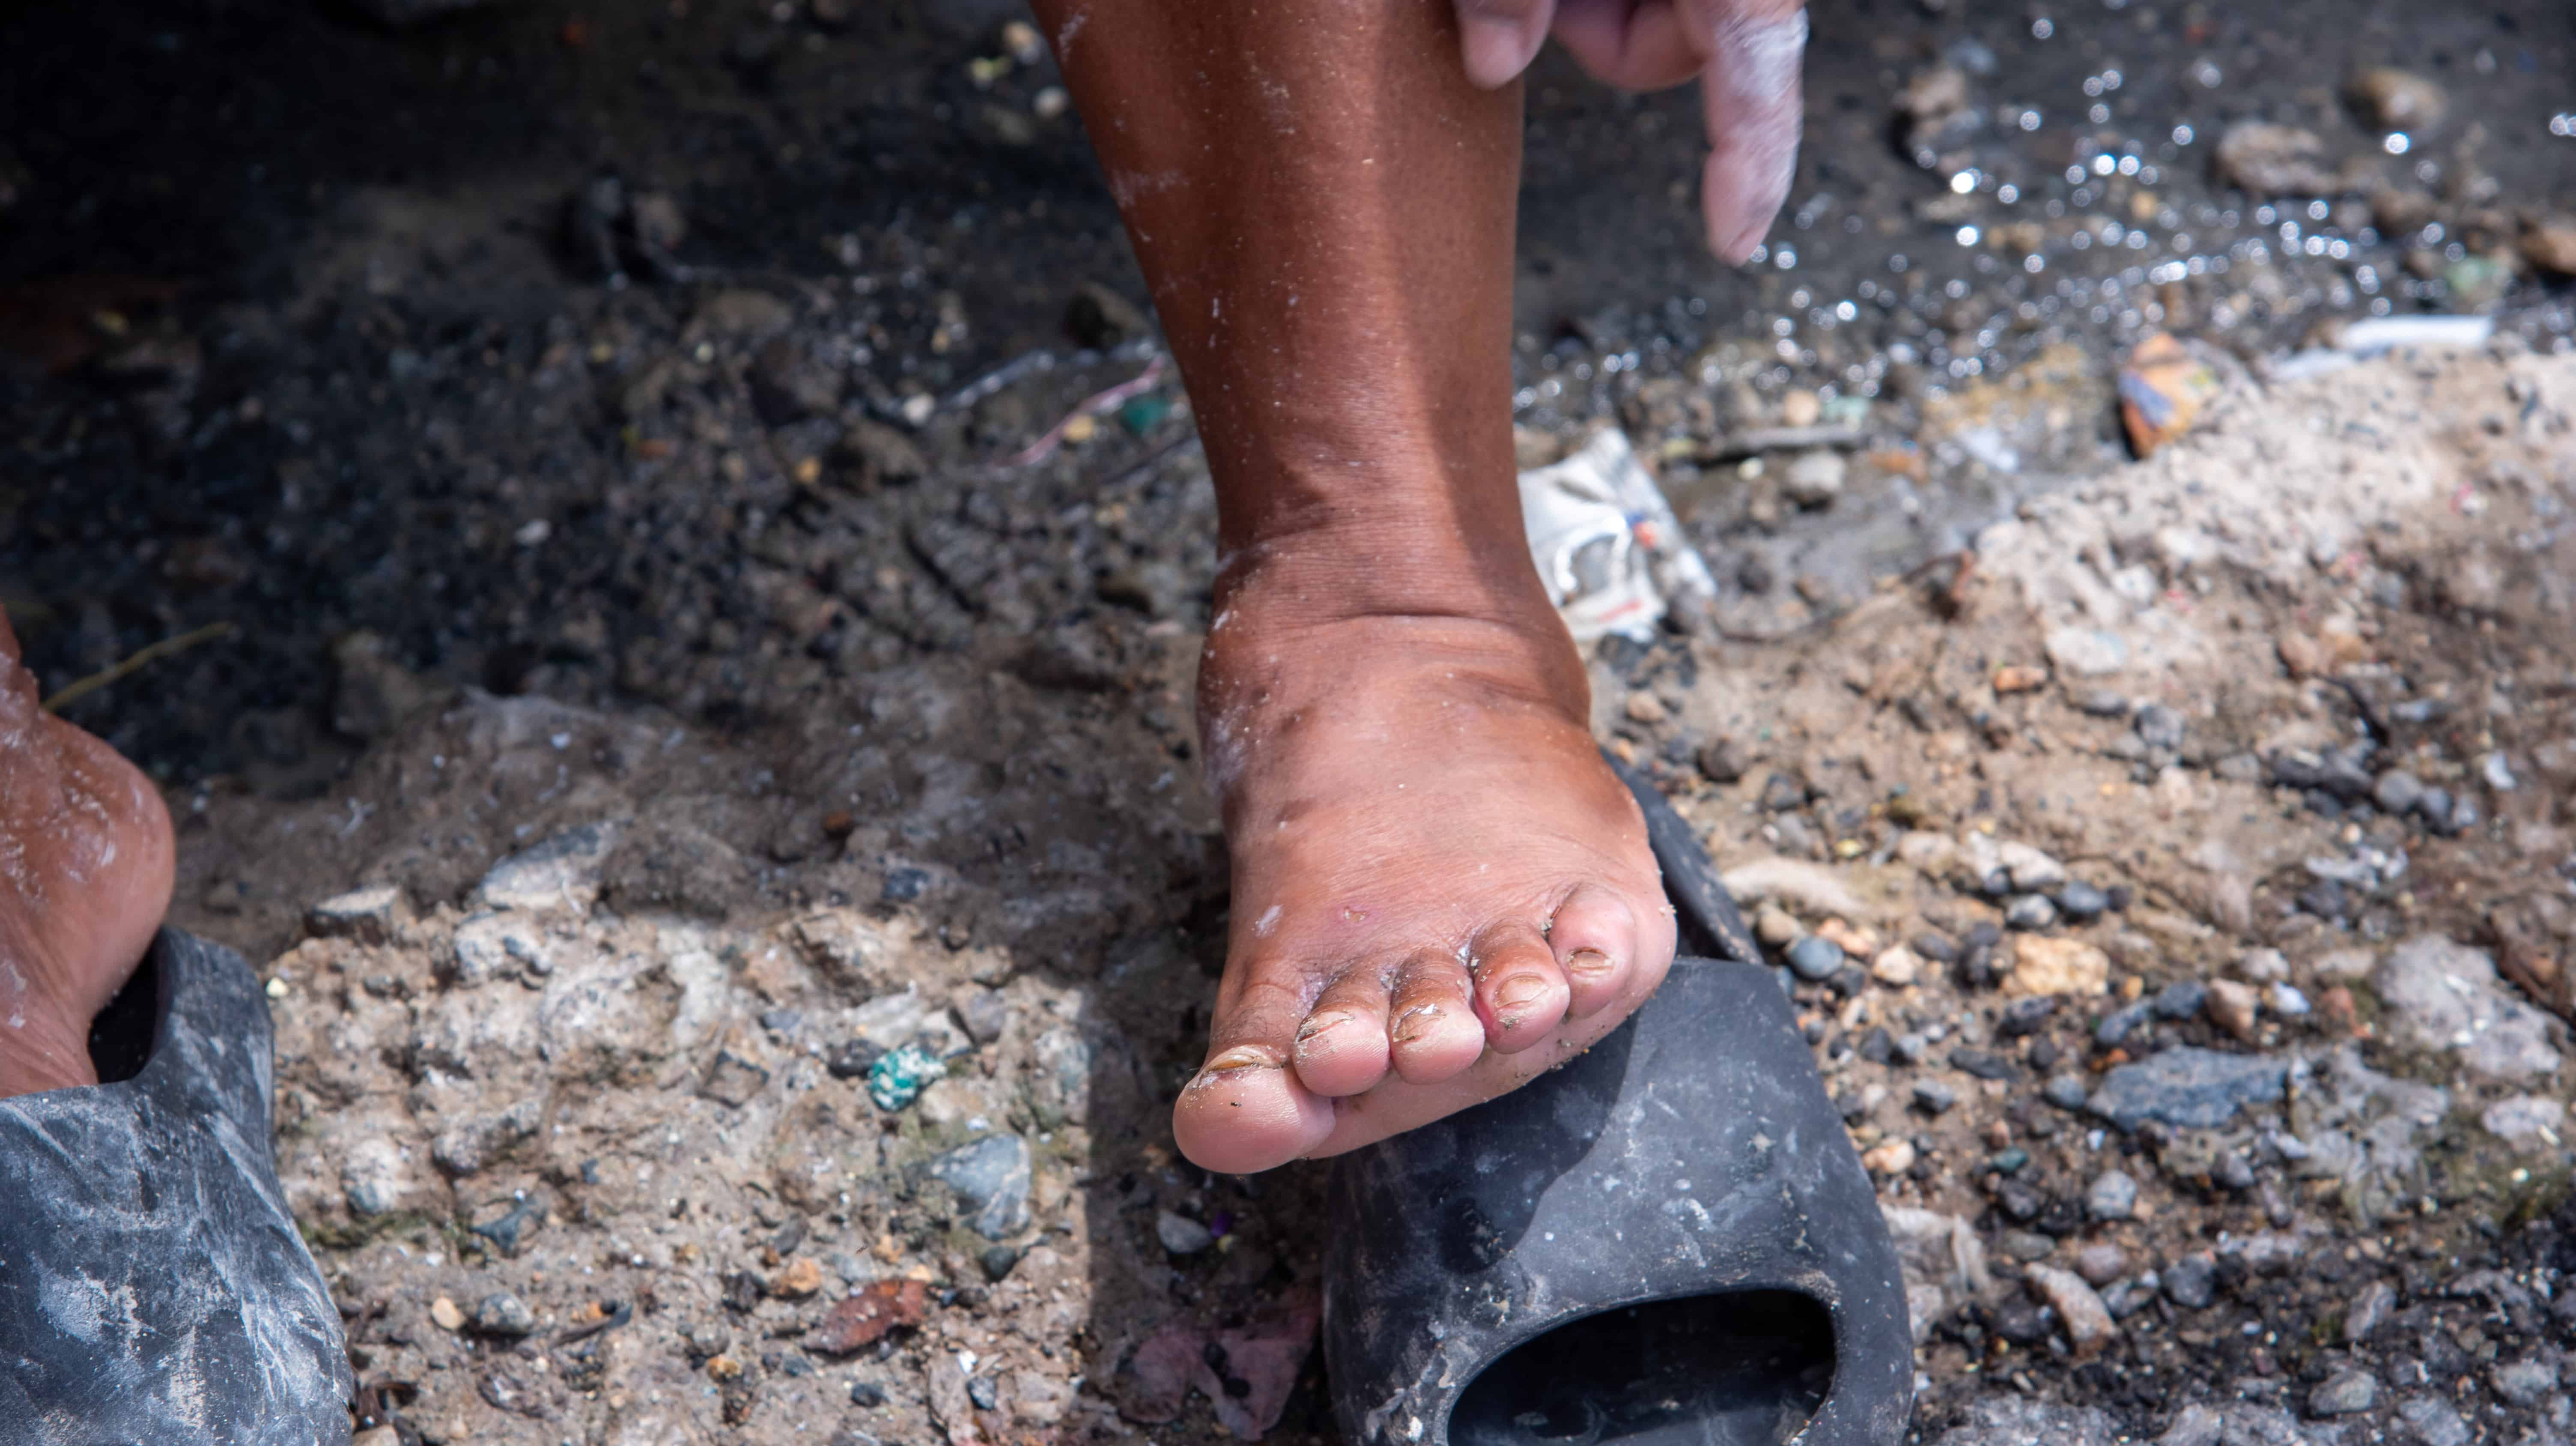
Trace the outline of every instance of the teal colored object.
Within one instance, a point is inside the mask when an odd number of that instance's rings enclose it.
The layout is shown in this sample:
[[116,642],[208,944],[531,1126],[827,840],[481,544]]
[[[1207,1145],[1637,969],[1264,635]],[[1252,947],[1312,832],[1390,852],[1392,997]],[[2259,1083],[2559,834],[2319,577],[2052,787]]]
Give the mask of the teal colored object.
[[937,1057],[916,1046],[906,1045],[887,1052],[870,1067],[867,1078],[867,1092],[875,1105],[891,1114],[913,1103],[928,1085],[945,1076],[945,1066]]
[[2027,1152],[2019,1147],[2012,1147],[2001,1152],[1989,1162],[1989,1168],[2006,1175],[2016,1174],[2028,1164],[2030,1158]]
[[1171,400],[1156,394],[1148,394],[1130,399],[1119,408],[1117,413],[1120,423],[1132,434],[1140,437],[1148,433],[1170,413],[1172,406]]

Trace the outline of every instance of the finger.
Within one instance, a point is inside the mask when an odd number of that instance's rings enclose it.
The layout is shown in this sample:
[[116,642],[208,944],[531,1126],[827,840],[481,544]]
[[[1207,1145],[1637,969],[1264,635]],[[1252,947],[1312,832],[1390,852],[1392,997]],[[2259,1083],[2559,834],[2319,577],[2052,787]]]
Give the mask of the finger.
[[1702,44],[1695,41],[1674,0],[1561,0],[1552,34],[1593,78],[1618,88],[1642,91],[1669,88],[1702,73],[1708,59]]
[[1802,114],[1800,70],[1808,29],[1804,9],[1753,0],[1697,5],[1709,37],[1711,58],[1703,82],[1703,103],[1712,151],[1704,169],[1702,202],[1711,248],[1728,261],[1742,262],[1762,240],[1794,180]]
[[1456,0],[1465,70],[1472,83],[1490,89],[1507,84],[1527,68],[1546,38],[1556,0]]

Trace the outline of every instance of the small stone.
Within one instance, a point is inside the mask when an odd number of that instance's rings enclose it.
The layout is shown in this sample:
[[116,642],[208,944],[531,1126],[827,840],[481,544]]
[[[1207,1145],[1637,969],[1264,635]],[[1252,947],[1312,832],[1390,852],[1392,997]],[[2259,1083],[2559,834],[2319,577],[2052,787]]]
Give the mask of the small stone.
[[513,1293],[495,1292],[484,1297],[475,1308],[472,1319],[474,1328],[482,1334],[503,1337],[524,1337],[534,1332],[537,1326],[535,1315],[529,1306]]
[[2108,1071],[2086,1107],[2130,1132],[2151,1120],[2176,1128],[2214,1129],[2223,1125],[2246,1105],[2280,1100],[2286,1088],[2288,1061],[2263,1056],[2234,1054],[2181,1046]]
[[1801,937],[1805,931],[1794,916],[1775,904],[1766,903],[1758,909],[1755,918],[1755,933],[1761,943],[1771,948],[1784,949]]
[[2380,810],[2394,817],[2402,818],[2414,811],[2422,801],[2426,788],[2414,774],[2402,769],[2395,769],[2381,775],[2374,784],[2372,793],[2373,801]]
[[1951,1051],[1949,1062],[1953,1067],[1980,1079],[2008,1082],[2020,1079],[2022,1071],[2009,1060],[1993,1052],[1972,1048],[1962,1047]]
[[2290,970],[2286,957],[2276,948],[2258,948],[2243,952],[2236,961],[2236,971],[2246,979],[2258,984],[2287,980]]
[[1938,1080],[1924,1080],[1914,1083],[1912,1094],[1915,1105],[1930,1114],[1938,1116],[1951,1108],[1957,1103],[1956,1090]]
[[2129,716],[2133,702],[2125,695],[2112,689],[2095,689],[2084,695],[2077,703],[2078,709],[2090,716],[2104,718],[2119,718]]
[[1207,1225],[1165,1209],[1157,1214],[1155,1229],[1157,1239],[1170,1254],[1185,1256],[1195,1254],[1208,1248],[1214,1243],[1214,1237]]
[[2121,672],[2129,662],[2129,645],[2119,634],[2103,629],[2068,625],[2053,629],[2043,638],[2043,647],[2053,665],[2063,673],[2077,677],[2097,677]]
[[2447,99],[2442,87],[2424,76],[2394,67],[2371,67],[2356,73],[2347,88],[2349,99],[2364,124],[2383,132],[2422,132],[2438,126],[2447,111]]
[[2527,1409],[2537,1405],[2558,1388],[2560,1380],[2559,1370],[2545,1359],[2530,1358],[2498,1365],[2491,1378],[2497,1395],[2511,1406]]
[[1009,1276],[1022,1257],[1022,1252],[1010,1246],[996,1244],[987,1247],[980,1255],[979,1264],[987,1280],[997,1283]]
[[2237,1039],[2250,1042],[2255,1036],[2259,999],[2253,987],[2235,980],[2217,979],[2209,982],[2206,1009],[2210,1019]]
[[958,1005],[958,1017],[968,1036],[980,1044],[990,1044],[999,1038],[1009,1023],[1011,1010],[1007,999],[999,990],[976,988],[967,992]]
[[888,1397],[882,1387],[874,1383],[854,1380],[849,1386],[849,1396],[852,1404],[861,1408],[870,1409],[884,1405]]
[[1822,414],[1822,403],[1815,392],[1804,389],[1793,389],[1783,396],[1781,407],[1781,423],[1789,427],[1806,427],[1816,425]]
[[2173,707],[2159,703],[2150,703],[2139,709],[2134,719],[2134,727],[2138,737],[2151,748],[2178,752],[2184,745],[2187,727],[2185,715]]
[[2205,1252],[2181,1258],[2160,1272],[2164,1293],[2177,1304],[2194,1310],[2207,1308],[2214,1299],[2216,1270],[2214,1258]]
[[2265,1005],[2275,1014],[2283,1018],[2302,1018],[2311,1012],[2311,1003],[2302,992],[2286,982],[2272,984],[2265,996]]
[[2118,1328],[2096,1291],[2077,1274],[2051,1266],[2033,1264],[2026,1267],[2026,1277],[2057,1314],[2071,1345],[2079,1356],[2091,1354],[2118,1333]]
[[394,884],[381,884],[337,895],[310,908],[306,918],[307,927],[316,936],[352,938],[365,943],[381,945],[390,941],[403,907],[403,891]]
[[2077,1074],[2068,1073],[2051,1076],[2043,1087],[2043,1097],[2051,1104],[2070,1111],[2083,1108],[2088,1103],[2088,1090],[2084,1079]]
[[1828,939],[1811,934],[1794,941],[1787,950],[1787,963],[1799,977],[1812,982],[1820,982],[1830,977],[1842,967],[1846,959],[1845,950]]
[[1715,739],[1701,746],[1694,758],[1703,775],[1716,784],[1731,784],[1737,782],[1748,772],[1753,762],[1744,749],[1730,739]]
[[770,1280],[768,1288],[771,1295],[785,1299],[800,1299],[812,1296],[822,1288],[823,1274],[820,1262],[814,1258],[801,1256],[793,1259]]
[[2126,1006],[2103,1017],[2095,1028],[2094,1039],[2097,1046],[2106,1049],[2118,1046],[2134,1031],[2146,1025],[2154,1016],[2154,1006],[2148,1001],[2140,1001]]
[[2332,1376],[2312,1389],[2307,1402],[2309,1414],[2318,1418],[2355,1414],[2369,1410],[2376,1400],[2376,1382],[2374,1377],[2365,1371],[2347,1369]]
[[1874,1173],[1890,1176],[1903,1174],[1913,1166],[1916,1158],[1915,1148],[1910,1141],[1902,1137],[1890,1137],[1861,1155],[1863,1164]]
[[2325,142],[2313,132],[2297,128],[2255,121],[2238,122],[2221,136],[2215,152],[2217,167],[2223,180],[2255,197],[2332,195],[2342,189],[2335,173],[2326,163]]
[[1651,692],[1634,691],[1629,693],[1623,706],[1624,715],[1632,722],[1642,725],[1654,725],[1664,722],[1668,716],[1668,711],[1662,701]]
[[2069,877],[2062,863],[2051,856],[2025,843],[2014,841],[1999,845],[1996,855],[2009,876],[2013,890],[2028,893],[2047,893],[2064,885]]
[[1813,510],[1829,506],[1844,490],[1849,466],[1839,453],[1829,449],[1816,449],[1801,454],[1789,463],[1782,475],[1782,492],[1794,505]]
[[2100,917],[2109,907],[2109,897],[2102,889],[2080,880],[2071,880],[2054,894],[2054,902],[2058,911],[2070,922],[2084,923]]
[[2126,1220],[2133,1216],[2140,1188],[2134,1178],[2121,1170],[2109,1170],[2096,1177],[2087,1190],[2086,1207],[2089,1216],[2096,1221]]
[[2523,256],[2536,268],[2563,276],[2576,276],[2576,216],[2559,215],[2531,220],[2522,234],[2520,245]]
[[2045,669],[2026,665],[2005,665],[1997,668],[1991,678],[1995,693],[2007,695],[2034,691],[2046,685],[2048,676]]
[[1870,965],[1870,977],[1881,983],[1894,987],[1907,987],[1915,983],[1921,970],[1922,961],[1912,949],[1900,944],[1892,946],[1880,952]]
[[2395,1308],[2396,1296],[2394,1288],[2384,1280],[2372,1280],[2359,1291],[2343,1319],[2341,1331],[2344,1344],[2354,1346],[2363,1345]]
[[[919,1325],[927,1312],[927,1288],[921,1280],[886,1279],[876,1281],[835,1304],[803,1339],[807,1349],[830,1355],[848,1355],[877,1342],[893,1329]],[[875,1401],[859,1404],[882,1404],[881,1391]]]
[[1955,965],[1960,961],[1960,951],[1957,943],[1945,935],[1928,931],[1915,935],[1908,945],[1921,958],[1946,966]]
[[825,1069],[833,1078],[846,1080],[864,1077],[884,1051],[872,1042],[854,1038],[833,1046],[825,1055]]
[[2518,787],[2518,780],[2511,769],[2509,761],[2504,753],[2497,751],[2485,755],[2481,763],[2481,774],[2488,787],[2498,792],[2512,792]]
[[431,1304],[430,1311],[433,1320],[442,1329],[452,1332],[461,1330],[467,1321],[464,1313],[450,1297],[442,1295],[435,1298]]
[[2150,1004],[2158,1018],[2175,1021],[2187,1020],[2201,1014],[2206,1006],[2208,986],[2199,980],[2183,980],[2167,986],[2158,992]]
[[1777,813],[1804,807],[1809,795],[1809,788],[1804,778],[1792,773],[1775,771],[1766,780],[1759,802],[1763,811]]
[[2115,1243],[2101,1242],[2080,1248],[2075,1261],[2076,1272],[2089,1283],[2098,1288],[2108,1285],[2128,1272],[2128,1258],[2124,1250]]
[[1027,1141],[1006,1131],[945,1152],[917,1167],[922,1173],[949,1186],[972,1216],[968,1224],[987,1240],[1001,1240],[1026,1228],[1030,1220],[1031,1154]]
[[736,1108],[745,1105],[765,1087],[771,1077],[767,1069],[726,1049],[717,1053],[697,1091],[703,1096]]
[[2098,947],[2076,939],[2023,934],[2014,942],[2012,966],[2006,980],[2006,993],[2017,995],[2102,995],[2109,991],[2110,957]]
[[2538,1153],[2553,1149],[2563,1140],[2567,1106],[2559,1099],[2536,1095],[2519,1095],[2496,1101],[2484,1110],[2479,1120],[2486,1131],[2523,1153]]
[[2048,897],[2036,893],[2017,895],[2008,902],[2005,915],[2006,924],[2011,928],[2027,931],[2039,931],[2053,926],[2058,920],[2057,908]]
[[974,1376],[967,1381],[967,1394],[970,1401],[978,1410],[987,1411],[998,1410],[1000,1403],[998,1385],[992,1376]]
[[1997,1032],[2004,1039],[2016,1039],[2039,1033],[2056,1014],[2057,1000],[2052,996],[2036,996],[2016,1000],[2004,1008],[1997,1021]]
[[2397,1412],[2415,1440],[2423,1446],[2468,1446],[2471,1434],[2459,1413],[2445,1401],[2431,1395],[2420,1395],[2403,1402]]

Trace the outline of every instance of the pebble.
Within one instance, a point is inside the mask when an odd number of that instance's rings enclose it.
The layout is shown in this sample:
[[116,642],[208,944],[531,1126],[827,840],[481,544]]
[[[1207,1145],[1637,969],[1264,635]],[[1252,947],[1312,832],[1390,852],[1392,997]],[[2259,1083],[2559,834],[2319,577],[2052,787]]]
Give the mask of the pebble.
[[795,1257],[769,1283],[770,1294],[787,1299],[802,1299],[816,1294],[823,1286],[822,1264],[813,1257]]
[[1961,954],[1956,943],[1946,936],[1936,933],[1926,932],[1916,935],[1910,942],[1910,947],[1919,956],[1946,966],[1958,964]]
[[1873,1172],[1884,1175],[1901,1175],[1912,1167],[1916,1158],[1916,1151],[1911,1142],[1901,1137],[1892,1137],[1873,1147],[1861,1156],[1863,1164]]
[[2543,1359],[2525,1359],[2499,1365],[2493,1370],[2492,1381],[2497,1395],[2510,1405],[2527,1409],[2538,1404],[2558,1387],[2560,1378],[2557,1368]]
[[2309,1395],[2307,1406],[2311,1416],[2326,1417],[2355,1414],[2369,1410],[2376,1400],[2377,1384],[2373,1376],[2361,1370],[2345,1370],[2330,1377],[2316,1386]]
[[2078,1074],[2067,1073],[2051,1076],[2043,1087],[2043,1096],[2051,1104],[2067,1110],[2082,1109],[2088,1102],[2088,1090],[2085,1080]]
[[2125,1274],[2128,1267],[2128,1259],[2124,1250],[2115,1243],[2102,1242],[2083,1247],[2076,1256],[2075,1269],[2087,1282],[2097,1287],[2107,1286]]
[[2034,1263],[2026,1268],[2026,1276],[2057,1314],[2077,1355],[2089,1354],[2118,1333],[2118,1327],[2094,1288],[2073,1272]]
[[2205,1008],[2210,1020],[2239,1040],[2250,1041],[2254,1038],[2259,999],[2253,987],[2235,980],[2217,979],[2209,982]]
[[1008,1024],[1011,1016],[1010,1006],[1005,996],[998,990],[978,988],[968,993],[960,1003],[957,1011],[960,1022],[968,1035],[979,1044],[990,1044],[999,1038]]
[[2422,802],[2426,793],[2425,785],[2412,773],[2402,769],[2395,769],[2381,775],[2373,786],[2372,797],[2376,806],[2389,815],[2402,818],[2415,810]]
[[2437,127],[2447,111],[2447,96],[2440,85],[2423,76],[2395,67],[2371,67],[2356,73],[2347,90],[2353,104],[2365,122],[2383,132],[2419,132]]
[[2043,894],[2029,893],[2015,896],[2008,902],[2005,916],[2008,927],[2026,931],[2039,931],[2053,926],[2058,920],[2058,908]]
[[2336,173],[2326,164],[2326,147],[2321,137],[2304,129],[2248,120],[2234,125],[2221,136],[2215,152],[2218,170],[2224,181],[2256,197],[2332,195],[2341,189]]
[[2521,249],[2525,259],[2537,268],[2563,276],[2576,276],[2576,217],[2562,215],[2535,220],[2528,224],[2521,238]]
[[2135,715],[2134,726],[2139,737],[2152,748],[2178,752],[2184,745],[2188,720],[2179,710],[2161,703],[2150,703],[2140,708]]
[[478,1303],[473,1314],[473,1325],[478,1332],[493,1336],[524,1337],[534,1332],[537,1326],[535,1315],[529,1306],[513,1293],[496,1292],[486,1296]]
[[2018,995],[2101,995],[2108,992],[2110,960],[2104,950],[2079,940],[2052,936],[2024,935],[2016,941],[2012,965],[2007,980],[2008,991]]
[[2133,1216],[2139,1192],[2138,1182],[2126,1172],[2114,1169],[2106,1171],[2096,1177],[2087,1190],[2086,1206],[2089,1216],[2098,1221],[2126,1220]]
[[2048,995],[2016,1000],[2007,1006],[1997,1018],[1997,1031],[2005,1039],[2021,1038],[2040,1031],[2056,1012],[2056,999]]
[[1847,957],[1842,948],[1830,940],[1811,934],[1794,941],[1787,949],[1787,963],[1799,977],[1812,982],[1819,982],[1829,978],[1843,966]]
[[2063,864],[2051,856],[2025,843],[2015,841],[2002,843],[1997,850],[1998,859],[2009,875],[2012,889],[2028,893],[2046,893],[2061,886],[2069,879]]
[[1776,813],[1803,807],[1808,800],[1809,789],[1805,778],[1792,773],[1775,771],[1766,779],[1760,798],[1760,806],[1764,811]]
[[1805,931],[1794,916],[1775,904],[1764,904],[1757,910],[1754,926],[1757,937],[1764,945],[1775,948],[1785,948],[1803,935]]
[[466,1319],[464,1313],[450,1297],[442,1295],[434,1299],[430,1308],[431,1317],[440,1328],[453,1332],[463,1329]]
[[2482,761],[2481,770],[2483,778],[2491,789],[2500,792],[2512,792],[2518,787],[2518,780],[2511,770],[2509,762],[2503,752],[2489,752]]
[[2466,1425],[2456,1410],[2445,1401],[2429,1395],[2418,1395],[2399,1405],[2398,1415],[2422,1446],[2468,1446],[2470,1434]]
[[1804,389],[1793,389],[1782,397],[1780,420],[1784,426],[1796,428],[1816,425],[1822,414],[1822,402],[1815,392]]
[[2096,689],[2086,694],[2077,704],[2080,710],[2090,716],[2105,718],[2120,718],[2129,715],[2132,705],[2128,697],[2114,690]]
[[1022,1257],[1022,1252],[1010,1246],[996,1244],[986,1247],[980,1254],[979,1265],[988,1281],[998,1283],[1009,1275]]
[[2131,1132],[2151,1120],[2176,1128],[2215,1129],[2229,1121],[2243,1106],[2280,1100],[2285,1090],[2288,1068],[2286,1060],[2262,1056],[2232,1054],[2191,1047],[2179,1047],[2160,1052],[2149,1059],[2112,1068],[2087,1103],[2089,1110]]
[[885,1404],[887,1397],[882,1387],[870,1382],[854,1381],[849,1386],[849,1396],[852,1404],[862,1408],[875,1408]]
[[2155,1007],[2150,1001],[2140,1001],[2126,1006],[2103,1017],[2096,1026],[2094,1039],[2097,1046],[2107,1049],[2118,1045],[2137,1029],[2145,1025],[2154,1017]]
[[2549,1019],[2502,988],[2489,955],[2430,933],[2403,943],[2380,962],[2373,976],[2374,989],[2387,1008],[2383,1025],[2397,1044],[2432,1051],[2457,1051],[2472,1074],[2510,1081],[2536,1078],[2557,1071],[2562,1057],[2549,1042]]
[[1715,739],[1701,746],[1694,758],[1701,773],[1714,783],[1729,784],[1737,782],[1749,771],[1752,761],[1741,747],[1730,739]]
[[2054,900],[2057,909],[2071,922],[2084,923],[2097,918],[2109,909],[2110,897],[2100,888],[2080,880],[2072,880],[2055,893]]
[[1946,1112],[1957,1103],[1957,1093],[1951,1087],[1937,1080],[1923,1080],[1915,1083],[1912,1092],[1914,1103],[1926,1112],[1936,1116]]
[[2496,1101],[2483,1111],[2479,1121],[2485,1130],[2520,1151],[2533,1152],[2556,1144],[2564,1132],[2566,1107],[2561,1100],[2537,1095],[2519,1095]]
[[968,1224],[987,1240],[1001,1240],[1026,1228],[1030,1220],[1031,1154],[1027,1142],[1016,1134],[998,1133],[938,1155],[919,1167],[924,1174],[949,1186],[973,1215]]
[[1955,1068],[1980,1079],[2008,1082],[2018,1080],[2022,1072],[2013,1062],[1994,1052],[1966,1047],[1952,1050],[1948,1062]]
[[1915,983],[1921,971],[1922,962],[1915,951],[1903,945],[1894,945],[1880,952],[1872,961],[1869,969],[1870,977],[1881,983],[1894,987],[1906,987]]
[[1157,1215],[1155,1228],[1157,1238],[1167,1251],[1175,1255],[1193,1255],[1210,1247],[1215,1242],[1212,1232],[1202,1223],[1165,1209]]
[[2359,1291],[2342,1322],[2342,1338],[2346,1345],[2359,1345],[2365,1342],[2394,1310],[2396,1299],[2394,1287],[2384,1280],[2373,1280]]
[[1790,501],[1802,507],[1813,509],[1829,506],[1844,489],[1849,466],[1840,454],[1830,449],[1816,449],[1801,454],[1791,462],[1782,475],[1782,491]]
[[2183,980],[2167,986],[2154,997],[2150,1006],[2159,1018],[2176,1021],[2187,1020],[2202,1013],[2207,999],[2207,985],[2197,980]]
[[1628,695],[1623,706],[1623,711],[1628,720],[1637,724],[1650,726],[1664,722],[1669,716],[1668,710],[1661,700],[1650,692],[1636,691]]
[[2300,990],[2285,982],[2273,984],[2265,1001],[2274,1013],[2284,1018],[2303,1017],[2311,1012],[2311,1003]]
[[2206,1252],[2182,1257],[2161,1272],[2162,1284],[2166,1295],[2177,1304],[2190,1309],[2204,1309],[2213,1302],[2215,1287],[2215,1261]]

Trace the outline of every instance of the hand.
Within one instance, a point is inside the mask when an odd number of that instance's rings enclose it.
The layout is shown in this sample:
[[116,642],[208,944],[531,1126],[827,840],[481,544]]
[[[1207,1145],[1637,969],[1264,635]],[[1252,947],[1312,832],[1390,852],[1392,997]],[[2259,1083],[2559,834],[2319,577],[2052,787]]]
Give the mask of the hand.
[[1702,205],[1711,250],[1733,263],[1745,260],[1763,237],[1792,185],[1801,125],[1800,65],[1808,30],[1801,0],[1456,0],[1467,74],[1478,86],[1499,87],[1521,74],[1551,31],[1590,73],[1607,84],[1634,90],[1663,89],[1699,75],[1711,152],[1704,166]]

